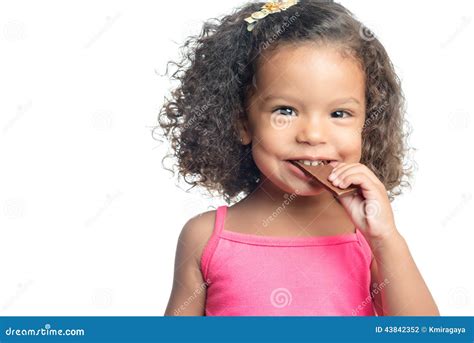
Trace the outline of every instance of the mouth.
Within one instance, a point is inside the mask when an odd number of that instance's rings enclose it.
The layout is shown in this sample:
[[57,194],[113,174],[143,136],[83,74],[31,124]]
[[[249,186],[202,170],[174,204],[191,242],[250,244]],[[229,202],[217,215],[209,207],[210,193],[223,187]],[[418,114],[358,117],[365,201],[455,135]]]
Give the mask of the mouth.
[[291,160],[284,160],[288,165],[288,170],[295,176],[304,181],[308,182],[314,186],[319,185],[320,182],[316,181],[313,175],[309,172],[307,168],[316,166],[318,170],[320,166],[321,168],[325,166],[332,161],[336,161],[337,160],[325,159],[313,159],[309,160],[293,159]]
[[297,159],[293,160],[285,160],[293,164],[296,162],[309,166],[315,166],[326,165],[335,160],[326,159],[314,160],[310,160]]

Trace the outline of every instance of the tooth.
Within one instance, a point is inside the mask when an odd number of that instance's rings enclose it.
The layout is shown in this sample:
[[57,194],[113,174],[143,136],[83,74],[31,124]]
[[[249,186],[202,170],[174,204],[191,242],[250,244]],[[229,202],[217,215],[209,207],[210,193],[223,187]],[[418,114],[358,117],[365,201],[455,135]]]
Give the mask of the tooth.
[[323,161],[318,161],[304,160],[300,160],[298,161],[304,164],[304,165],[313,166],[317,166],[323,164]]

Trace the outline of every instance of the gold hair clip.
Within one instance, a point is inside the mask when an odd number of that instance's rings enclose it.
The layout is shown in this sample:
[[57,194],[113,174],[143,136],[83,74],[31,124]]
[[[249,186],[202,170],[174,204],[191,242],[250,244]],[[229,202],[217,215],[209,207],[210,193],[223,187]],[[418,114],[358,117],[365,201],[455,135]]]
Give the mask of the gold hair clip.
[[250,17],[243,19],[248,23],[247,28],[248,31],[252,31],[257,21],[265,17],[270,14],[279,12],[285,10],[299,2],[299,0],[287,0],[283,1],[271,1],[266,3],[261,7],[262,9],[256,12],[252,13]]

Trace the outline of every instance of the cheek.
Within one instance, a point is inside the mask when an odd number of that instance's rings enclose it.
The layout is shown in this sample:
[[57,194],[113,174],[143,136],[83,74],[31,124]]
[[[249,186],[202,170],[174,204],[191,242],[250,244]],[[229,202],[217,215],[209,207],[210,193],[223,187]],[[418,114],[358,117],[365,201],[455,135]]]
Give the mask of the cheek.
[[275,163],[275,157],[279,157],[279,151],[277,146],[276,146],[274,138],[268,137],[259,137],[259,140],[253,140],[254,144],[252,146],[252,155],[255,162],[257,166],[260,170],[272,167],[271,165]]
[[261,146],[258,148],[252,149],[252,156],[256,166],[262,175],[266,178],[273,180],[273,175],[278,174],[279,166],[279,162],[275,160],[273,156],[264,150],[263,150]]
[[259,170],[268,177],[277,172],[282,168],[282,160],[287,156],[285,146],[287,146],[281,136],[272,132],[268,131],[261,134],[257,139],[253,140],[254,144],[252,146],[252,156],[255,163]]
[[337,139],[336,146],[340,155],[347,161],[354,162],[359,162],[361,157],[362,149],[362,139],[359,133],[349,133],[343,136],[345,137],[340,137]]
[[253,139],[254,144],[251,150],[255,150],[258,155],[266,154],[270,154],[280,156],[286,145],[285,140],[286,132],[274,128],[269,125],[263,125],[261,122],[257,129],[256,127],[254,132]]

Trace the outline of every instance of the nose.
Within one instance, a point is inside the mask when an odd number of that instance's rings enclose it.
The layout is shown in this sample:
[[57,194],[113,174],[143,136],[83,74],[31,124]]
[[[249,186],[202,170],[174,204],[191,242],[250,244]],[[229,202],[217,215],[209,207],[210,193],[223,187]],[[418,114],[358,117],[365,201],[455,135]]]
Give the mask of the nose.
[[328,127],[324,120],[321,116],[316,115],[312,115],[300,121],[297,134],[296,139],[298,143],[306,143],[311,145],[315,145],[323,143],[326,143],[328,134]]

